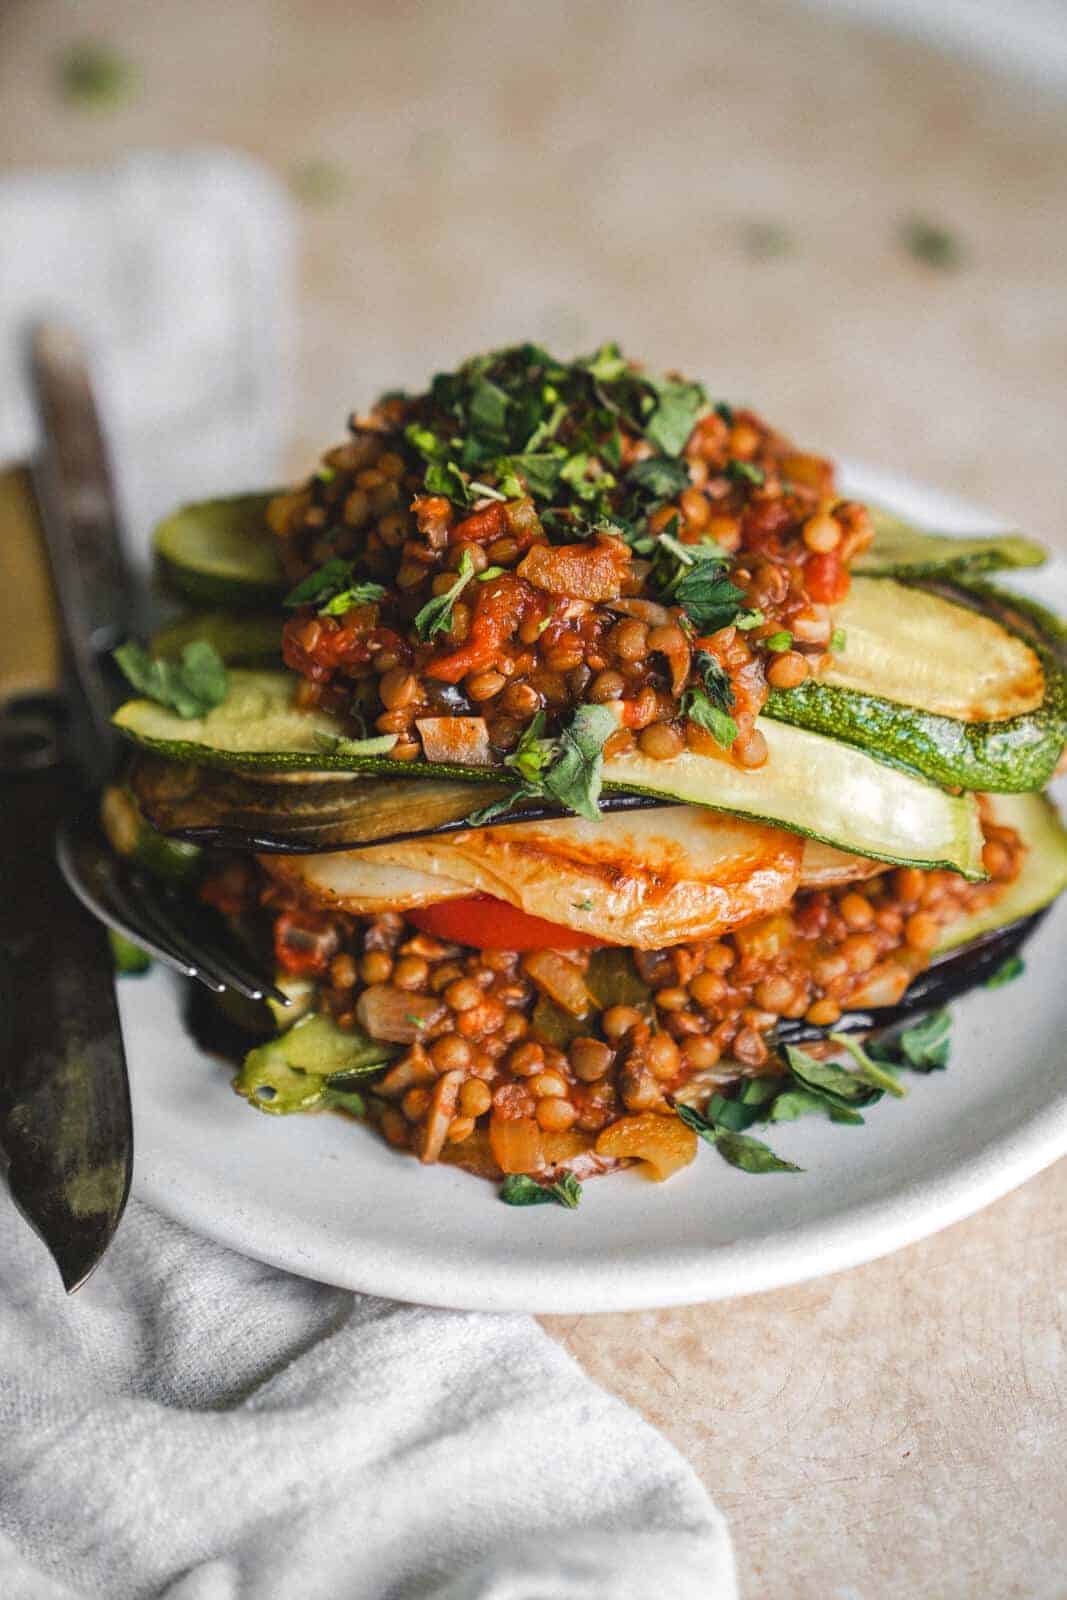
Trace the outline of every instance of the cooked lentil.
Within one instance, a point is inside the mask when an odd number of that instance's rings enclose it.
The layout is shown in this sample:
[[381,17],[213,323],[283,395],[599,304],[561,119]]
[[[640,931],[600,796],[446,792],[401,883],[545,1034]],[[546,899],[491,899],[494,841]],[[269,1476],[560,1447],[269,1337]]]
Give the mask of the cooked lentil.
[[[672,379],[654,384],[609,346],[590,361],[563,364],[531,345],[484,356],[436,379],[425,395],[388,395],[365,417],[350,419],[351,440],[326,452],[319,472],[269,505],[268,522],[278,539],[284,571],[295,584],[336,556],[352,562],[352,583],[372,581],[386,590],[381,601],[353,600],[319,616],[315,600],[299,606],[283,630],[284,661],[304,680],[300,701],[352,718],[352,727],[399,735],[391,758],[408,762],[421,756],[420,716],[481,715],[498,756],[513,749],[534,717],[544,712],[554,734],[579,702],[613,703],[648,755],[667,760],[686,746],[705,747],[710,736],[687,721],[682,709],[694,644],[716,658],[729,677],[738,734],[733,756],[748,768],[766,761],[766,744],[752,726],[771,685],[792,688],[822,664],[832,630],[830,608],[848,595],[850,563],[873,538],[865,507],[839,497],[829,461],[798,450],[752,411],[710,406],[699,386]],[[697,626],[662,565],[681,575],[692,552],[720,556],[736,597],[711,624]],[[426,638],[415,622],[424,605],[461,583],[444,630]],[[787,629],[795,648],[775,657],[765,642]],[[681,428],[661,415],[663,393],[683,408]]]
[[989,883],[974,884],[949,871],[902,868],[833,889],[801,891],[789,907],[723,936],[661,950],[628,952],[634,982],[647,988],[645,1001],[596,1007],[559,1028],[559,994],[579,1006],[597,953],[481,951],[428,938],[395,912],[368,919],[308,909],[286,888],[247,861],[219,864],[201,888],[205,898],[231,915],[267,915],[280,965],[287,971],[311,973],[320,981],[316,1004],[343,1028],[357,1027],[361,995],[394,996],[401,1016],[411,1019],[407,1052],[366,1091],[369,1115],[392,1146],[414,1150],[422,1160],[453,1159],[481,1173],[549,1170],[591,1148],[596,1135],[627,1116],[670,1109],[670,1098],[693,1085],[706,1091],[747,1076],[781,1072],[770,1034],[782,1017],[831,1026],[849,1008],[894,1004],[928,961],[942,930],[952,919],[990,903],[1020,871],[1024,850],[1017,834],[984,821]]

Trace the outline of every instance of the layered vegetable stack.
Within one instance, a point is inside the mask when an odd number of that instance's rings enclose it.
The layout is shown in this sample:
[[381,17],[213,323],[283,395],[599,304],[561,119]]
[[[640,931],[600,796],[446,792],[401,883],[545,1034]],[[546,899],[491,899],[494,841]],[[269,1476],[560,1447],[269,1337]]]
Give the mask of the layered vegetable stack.
[[[1064,631],[1054,617],[975,574],[1042,561],[1040,548],[1017,536],[962,540],[923,532],[839,493],[830,462],[797,449],[751,412],[713,401],[698,382],[648,376],[611,346],[570,365],[528,345],[474,359],[418,396],[387,395],[296,490],[186,506],[160,527],[157,553],[172,587],[213,610],[187,617],[118,658],[141,692],[115,719],[137,749],[126,786],[105,807],[113,842],[159,859],[161,849],[184,851],[194,890],[260,951],[271,950],[290,1004],[243,1020],[270,1035],[249,1051],[235,1087],[271,1114],[336,1106],[374,1122],[394,1146],[506,1180],[508,1199],[575,1201],[579,1178],[637,1159],[662,1178],[694,1158],[698,1134],[746,1171],[790,1171],[748,1127],[808,1113],[861,1121],[860,1107],[902,1086],[887,1065],[942,1066],[948,1049],[937,1001],[997,970],[1067,880],[1067,838],[1042,791],[1067,738]],[[865,1050],[848,1036],[895,1024]]]

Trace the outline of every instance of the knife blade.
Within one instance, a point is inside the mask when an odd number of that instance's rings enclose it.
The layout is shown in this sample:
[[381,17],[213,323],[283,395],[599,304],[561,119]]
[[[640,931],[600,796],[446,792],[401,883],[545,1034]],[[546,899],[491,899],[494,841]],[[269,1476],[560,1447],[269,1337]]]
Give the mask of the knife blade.
[[[0,947],[5,953],[2,973],[5,1065],[0,1077],[0,1146],[8,1157],[8,1186],[18,1207],[51,1252],[68,1294],[81,1285],[101,1259],[122,1217],[132,1177],[132,1114],[114,984],[114,969],[106,931],[68,892],[55,861],[55,830],[74,800],[84,793],[74,768],[62,763],[5,775],[5,826],[0,834]],[[24,759],[41,760],[49,745],[48,723],[26,723],[19,749]],[[10,763],[12,740],[9,722],[5,742]]]
[[55,830],[63,814],[108,775],[112,753],[108,692],[100,666],[100,651],[114,643],[129,621],[131,589],[118,538],[119,519],[104,440],[81,345],[66,329],[35,329],[30,348],[30,379],[44,441],[33,471],[35,496],[60,617],[68,706],[47,697],[8,706],[0,730],[0,758],[8,803],[0,843],[0,949],[3,953],[4,1066],[0,1072],[0,1137],[13,1198],[53,1255],[68,1293],[84,1282],[101,1258],[121,1219],[132,1176],[133,1142],[129,1090],[107,934],[66,889],[55,861]]

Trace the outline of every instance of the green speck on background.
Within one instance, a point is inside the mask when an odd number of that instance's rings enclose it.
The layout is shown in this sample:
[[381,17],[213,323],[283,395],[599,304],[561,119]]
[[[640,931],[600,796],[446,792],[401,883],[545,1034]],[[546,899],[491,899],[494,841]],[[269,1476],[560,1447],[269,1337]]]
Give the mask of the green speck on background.
[[751,219],[742,224],[741,241],[746,254],[752,259],[767,260],[786,255],[792,251],[794,242],[789,231],[782,223],[769,219]]
[[108,45],[89,41],[83,41],[72,45],[59,62],[58,78],[61,95],[72,106],[93,109],[113,109],[132,96],[137,84],[137,73],[128,60]]
[[297,199],[307,205],[318,206],[333,204],[344,196],[350,186],[348,172],[339,164],[322,159],[308,161],[294,168],[290,175],[290,188]]
[[914,259],[938,270],[956,270],[964,263],[965,251],[958,236],[948,228],[921,217],[911,217],[901,224],[899,234],[903,247]]

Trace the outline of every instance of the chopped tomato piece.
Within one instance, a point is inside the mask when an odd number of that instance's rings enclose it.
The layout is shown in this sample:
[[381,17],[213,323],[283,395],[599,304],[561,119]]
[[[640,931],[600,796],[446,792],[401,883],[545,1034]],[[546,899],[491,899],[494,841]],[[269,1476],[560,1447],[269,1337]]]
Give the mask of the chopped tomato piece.
[[850,586],[850,578],[847,568],[842,564],[839,552],[833,551],[812,555],[806,563],[805,570],[806,587],[811,598],[818,603],[831,605],[840,603],[847,597]]
[[274,943],[277,962],[284,971],[296,975],[323,975],[339,947],[339,936],[335,925],[326,917],[307,911],[288,911],[277,917],[274,926]]
[[406,912],[407,919],[424,933],[447,942],[464,944],[481,949],[502,949],[519,951],[541,949],[600,948],[604,942],[592,936],[526,913],[494,897],[481,895],[451,900]]
[[511,574],[505,574],[485,584],[474,585],[478,590],[468,638],[459,648],[429,661],[423,670],[432,678],[454,684],[470,673],[483,671],[496,663],[503,643],[513,635],[522,621],[535,612],[543,613],[546,599],[524,581]]

